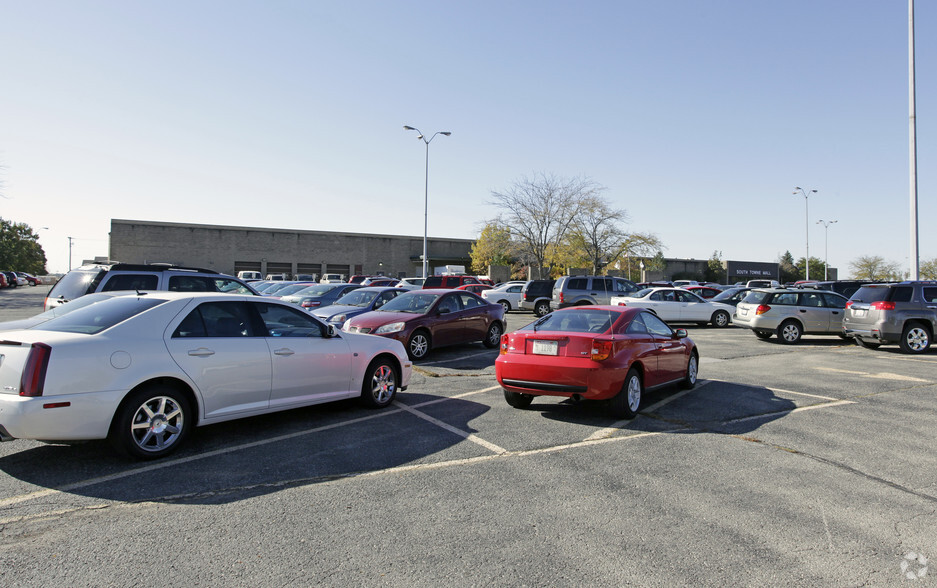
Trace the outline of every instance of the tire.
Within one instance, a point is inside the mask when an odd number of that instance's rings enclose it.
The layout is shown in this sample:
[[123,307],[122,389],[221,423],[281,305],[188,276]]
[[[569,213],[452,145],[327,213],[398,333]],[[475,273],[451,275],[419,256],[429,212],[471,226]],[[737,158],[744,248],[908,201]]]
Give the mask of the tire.
[[176,450],[185,440],[194,423],[194,416],[188,398],[178,390],[163,386],[151,386],[131,393],[121,404],[115,416],[108,439],[115,448],[125,454],[141,459],[155,459],[163,457]]
[[504,390],[504,396],[507,403],[511,406],[518,409],[524,409],[530,406],[534,398],[534,396],[528,394],[518,393],[506,390]]
[[407,344],[407,352],[410,359],[414,360],[423,359],[429,352],[431,348],[431,339],[428,332],[422,329],[414,332],[410,337]]
[[621,391],[610,401],[611,413],[618,418],[634,418],[638,413],[643,397],[643,383],[637,369],[631,368],[627,375]]
[[386,358],[375,358],[368,367],[362,382],[361,399],[362,403],[371,408],[383,408],[391,404],[395,398],[399,383],[399,376],[393,362]]
[[918,354],[926,352],[930,346],[931,338],[929,331],[920,323],[914,322],[910,322],[905,325],[903,329],[900,341],[900,348],[904,353],[913,354]]
[[861,347],[869,349],[878,349],[880,346],[880,344],[867,341],[864,340],[859,337],[855,337],[856,344]]
[[725,310],[719,310],[714,312],[711,319],[711,322],[714,327],[721,328],[727,327],[731,319],[730,315]]
[[538,317],[543,317],[550,313],[550,307],[549,302],[543,301],[536,303],[533,313]]
[[698,376],[698,356],[694,351],[691,355],[688,361],[686,374],[681,386],[686,389],[691,389],[695,387]]
[[798,343],[802,335],[802,328],[799,323],[793,320],[784,321],[778,328],[777,331],[778,338],[781,343],[788,344],[794,344]]
[[505,300],[498,301],[504,310],[505,315],[507,313],[511,310],[511,306],[509,302]]
[[757,338],[764,340],[768,340],[772,336],[772,332],[758,331],[753,331],[753,332]]
[[495,321],[489,327],[484,340],[483,343],[486,348],[496,348],[499,344],[503,330],[499,322]]

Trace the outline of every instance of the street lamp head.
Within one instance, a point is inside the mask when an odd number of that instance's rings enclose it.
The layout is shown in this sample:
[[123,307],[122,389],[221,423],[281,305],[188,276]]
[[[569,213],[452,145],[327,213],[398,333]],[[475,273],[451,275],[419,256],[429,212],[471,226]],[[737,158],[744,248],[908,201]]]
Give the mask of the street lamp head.
[[425,137],[421,134],[417,136],[418,139],[422,139]]
[[447,131],[445,132],[441,132],[439,133],[445,136],[450,136],[451,134],[452,133]]
[[416,130],[415,128],[407,125],[404,125],[403,128],[404,129],[409,131]]

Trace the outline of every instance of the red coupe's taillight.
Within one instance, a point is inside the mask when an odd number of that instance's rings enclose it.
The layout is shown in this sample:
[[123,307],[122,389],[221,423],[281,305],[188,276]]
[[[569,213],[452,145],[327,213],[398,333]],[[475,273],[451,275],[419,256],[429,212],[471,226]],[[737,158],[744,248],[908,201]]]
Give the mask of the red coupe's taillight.
[[43,343],[34,343],[31,346],[21,378],[19,396],[36,397],[42,396],[47,369],[51,352],[51,347]]
[[894,302],[886,301],[878,301],[870,304],[870,309],[877,310],[895,310],[896,307]]
[[591,359],[594,361],[602,361],[608,359],[611,355],[613,347],[612,341],[593,340],[591,350]]
[[509,335],[505,334],[501,336],[500,343],[500,355],[508,354]]
[[760,315],[765,313],[771,310],[771,307],[767,305],[761,304],[756,308],[755,313],[756,315]]

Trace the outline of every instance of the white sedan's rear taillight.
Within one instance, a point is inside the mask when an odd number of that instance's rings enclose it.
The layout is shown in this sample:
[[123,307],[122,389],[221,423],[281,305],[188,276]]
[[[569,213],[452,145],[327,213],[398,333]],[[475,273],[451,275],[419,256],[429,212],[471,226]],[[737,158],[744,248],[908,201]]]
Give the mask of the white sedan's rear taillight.
[[51,353],[51,347],[43,343],[32,343],[21,377],[19,396],[36,397],[42,396],[44,387],[44,383]]

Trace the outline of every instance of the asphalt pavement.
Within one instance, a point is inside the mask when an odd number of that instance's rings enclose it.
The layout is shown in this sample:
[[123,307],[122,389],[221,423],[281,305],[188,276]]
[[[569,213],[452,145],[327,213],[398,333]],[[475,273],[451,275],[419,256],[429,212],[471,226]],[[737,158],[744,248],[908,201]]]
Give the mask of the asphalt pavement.
[[[616,422],[599,404],[537,399],[527,411],[508,407],[494,378],[495,351],[474,343],[435,351],[416,365],[410,388],[388,409],[373,412],[346,401],[199,428],[181,450],[166,460],[142,463],[115,456],[106,443],[52,444],[20,440],[0,444],[0,580],[10,586],[167,584],[172,585],[474,586],[481,585],[792,586],[933,585],[937,570],[929,571],[927,561],[937,554],[937,427],[937,353],[906,356],[893,347],[867,351],[834,337],[806,337],[795,347],[758,339],[743,328],[689,328],[701,352],[700,381],[694,390],[669,389],[650,394],[638,418]],[[0,291],[0,321],[40,312],[45,286]],[[510,312],[509,330],[534,320],[530,313]]]

